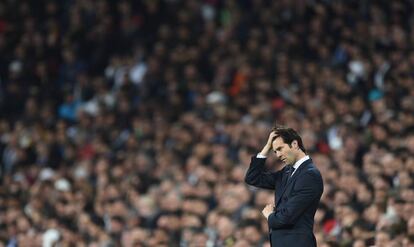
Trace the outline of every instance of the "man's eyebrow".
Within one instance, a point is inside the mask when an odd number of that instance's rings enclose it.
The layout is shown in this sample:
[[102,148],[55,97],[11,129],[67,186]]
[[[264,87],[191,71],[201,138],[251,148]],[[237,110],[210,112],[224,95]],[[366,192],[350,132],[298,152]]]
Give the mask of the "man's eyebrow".
[[283,148],[280,146],[278,147],[273,150],[274,152],[277,151],[281,150]]

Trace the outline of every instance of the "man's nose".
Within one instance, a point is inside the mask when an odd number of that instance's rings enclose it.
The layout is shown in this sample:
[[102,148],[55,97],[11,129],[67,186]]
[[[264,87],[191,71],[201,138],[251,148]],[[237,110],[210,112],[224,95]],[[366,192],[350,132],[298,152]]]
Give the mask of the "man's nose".
[[276,151],[276,155],[278,159],[279,158],[280,160],[281,156],[280,152]]

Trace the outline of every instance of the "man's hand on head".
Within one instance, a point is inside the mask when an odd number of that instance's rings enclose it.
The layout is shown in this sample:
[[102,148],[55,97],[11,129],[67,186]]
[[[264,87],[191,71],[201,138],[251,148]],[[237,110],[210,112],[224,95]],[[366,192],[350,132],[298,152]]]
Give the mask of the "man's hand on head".
[[266,145],[264,146],[262,150],[259,154],[263,156],[267,156],[268,154],[272,149],[272,142],[277,135],[275,131],[272,131],[269,135]]

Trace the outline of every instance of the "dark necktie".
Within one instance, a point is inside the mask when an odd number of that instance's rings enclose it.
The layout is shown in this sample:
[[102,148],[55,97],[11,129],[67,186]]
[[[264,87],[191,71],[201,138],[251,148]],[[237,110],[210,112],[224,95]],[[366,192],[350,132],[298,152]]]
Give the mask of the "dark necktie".
[[294,172],[295,168],[294,169],[293,165],[287,165],[286,171],[288,179],[287,178],[287,182],[291,177],[293,172]]

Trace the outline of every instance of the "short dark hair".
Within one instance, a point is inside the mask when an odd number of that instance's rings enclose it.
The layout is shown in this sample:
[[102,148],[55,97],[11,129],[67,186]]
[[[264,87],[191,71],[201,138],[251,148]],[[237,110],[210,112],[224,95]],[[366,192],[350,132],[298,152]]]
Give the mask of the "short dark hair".
[[272,128],[272,132],[276,132],[276,135],[272,141],[273,142],[275,138],[281,137],[285,143],[289,145],[290,148],[291,146],[291,144],[295,139],[298,143],[298,145],[301,150],[305,153],[306,153],[306,150],[304,146],[301,138],[297,132],[293,129],[288,127],[277,125],[276,126]]

